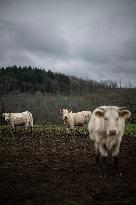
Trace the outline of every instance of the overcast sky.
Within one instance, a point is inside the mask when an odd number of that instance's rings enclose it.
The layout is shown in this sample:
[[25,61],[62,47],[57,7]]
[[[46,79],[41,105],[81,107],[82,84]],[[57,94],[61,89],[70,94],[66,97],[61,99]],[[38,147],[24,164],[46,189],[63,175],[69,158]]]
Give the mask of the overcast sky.
[[16,65],[20,66],[28,65],[50,69],[53,71],[61,72],[70,75],[74,75],[86,79],[94,79],[98,80],[107,79],[113,79],[117,80],[122,79],[125,83],[130,81],[136,84],[136,0],[0,0],[0,66]]

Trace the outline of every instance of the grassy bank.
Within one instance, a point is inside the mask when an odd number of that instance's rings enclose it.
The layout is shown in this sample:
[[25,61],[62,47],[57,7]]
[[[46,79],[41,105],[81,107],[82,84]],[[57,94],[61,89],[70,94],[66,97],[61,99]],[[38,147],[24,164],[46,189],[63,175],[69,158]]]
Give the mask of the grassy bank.
[[[34,125],[33,130],[33,134],[37,134],[46,135],[53,136],[51,135],[63,136],[67,135],[72,136],[74,135],[79,136],[88,136],[88,132],[87,125],[85,126],[75,127],[74,131],[67,128],[62,125],[63,126],[55,125]],[[128,135],[135,135],[136,133],[136,124],[127,123],[125,127],[125,134]],[[4,126],[0,126],[0,132],[3,136],[5,132],[5,134],[10,134],[12,130],[14,132],[12,128],[11,127],[7,125],[2,125]],[[17,133],[22,132],[24,132],[24,130],[23,128],[18,127],[17,129]],[[27,129],[25,132],[28,132]]]

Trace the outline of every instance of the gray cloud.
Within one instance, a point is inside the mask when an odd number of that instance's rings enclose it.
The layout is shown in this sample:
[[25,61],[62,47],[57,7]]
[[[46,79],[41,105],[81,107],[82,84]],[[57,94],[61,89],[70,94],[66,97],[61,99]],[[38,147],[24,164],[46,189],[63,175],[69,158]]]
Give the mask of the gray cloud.
[[98,80],[107,79],[113,79],[117,80],[122,79],[126,82],[132,81],[136,85],[135,79],[136,75],[136,0],[87,0],[72,0],[68,1],[64,0],[38,0],[40,1],[32,0],[2,0],[0,8],[0,65],[4,66],[16,64],[19,65],[29,65],[48,68],[54,71],[62,72],[71,75],[73,75],[87,79],[94,79]]

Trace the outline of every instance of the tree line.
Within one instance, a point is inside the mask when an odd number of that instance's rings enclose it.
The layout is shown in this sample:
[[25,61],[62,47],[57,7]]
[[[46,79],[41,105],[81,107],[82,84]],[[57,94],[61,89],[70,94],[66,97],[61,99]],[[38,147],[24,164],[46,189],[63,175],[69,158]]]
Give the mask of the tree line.
[[28,66],[20,67],[22,66],[17,67],[15,64],[14,66],[2,67],[0,67],[0,95],[2,96],[6,95],[10,93],[21,93],[25,92],[34,93],[38,91],[42,93],[60,94],[65,95],[77,95],[79,96],[87,94],[99,89],[113,89],[118,87],[116,81],[103,81],[99,82],[94,80],[85,80],[71,76],[68,76],[64,74],[56,72],[52,72],[51,70],[40,69],[35,67]]

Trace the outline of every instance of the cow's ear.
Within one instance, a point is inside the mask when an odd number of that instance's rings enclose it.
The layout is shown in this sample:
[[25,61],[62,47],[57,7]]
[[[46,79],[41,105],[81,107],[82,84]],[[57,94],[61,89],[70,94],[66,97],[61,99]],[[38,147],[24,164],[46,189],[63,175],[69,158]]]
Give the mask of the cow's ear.
[[104,110],[98,109],[97,109],[94,114],[98,117],[104,117]]
[[62,113],[62,110],[60,110],[60,113]]
[[122,110],[120,111],[119,112],[119,116],[124,118],[125,119],[129,118],[131,116],[131,112],[128,110]]
[[5,117],[5,113],[4,114],[3,112],[2,117]]

